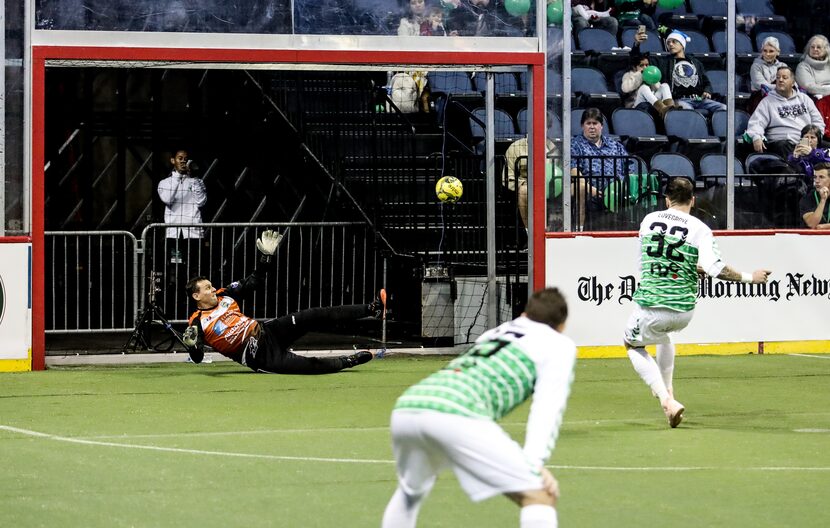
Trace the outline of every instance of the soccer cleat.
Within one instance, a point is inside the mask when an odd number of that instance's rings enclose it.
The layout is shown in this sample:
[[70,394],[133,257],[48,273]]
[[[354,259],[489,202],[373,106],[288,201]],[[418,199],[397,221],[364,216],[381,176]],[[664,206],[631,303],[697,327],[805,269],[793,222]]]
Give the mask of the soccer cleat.
[[380,289],[380,290],[377,296],[369,306],[370,313],[377,319],[385,319],[386,315],[387,294],[385,289]]
[[668,422],[671,428],[675,428],[680,424],[685,408],[682,404],[672,398],[668,398],[662,405],[665,414]]
[[366,350],[361,350],[352,355],[346,356],[343,359],[345,365],[344,368],[350,368],[354,367],[358,365],[364,364],[372,360],[374,356],[370,351]]

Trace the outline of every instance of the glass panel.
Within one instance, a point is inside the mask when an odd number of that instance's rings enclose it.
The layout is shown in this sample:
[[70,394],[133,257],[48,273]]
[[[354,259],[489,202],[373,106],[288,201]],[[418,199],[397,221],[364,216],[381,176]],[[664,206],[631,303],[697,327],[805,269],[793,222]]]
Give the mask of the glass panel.
[[[822,143],[823,115],[830,115],[830,101],[818,99],[830,89],[830,84],[822,88],[809,80],[810,59],[802,54],[812,34],[825,29],[803,16],[804,4],[797,9],[784,3],[765,0],[742,0],[737,4],[736,35],[735,138],[728,138],[735,141],[736,165],[741,164],[745,175],[735,177],[735,227],[739,229],[805,227],[799,208],[801,202],[813,187],[813,166],[827,156]],[[813,58],[823,60],[827,58],[827,39],[821,36],[823,44],[815,49]],[[804,145],[799,146],[802,136],[806,137]],[[796,67],[805,69],[796,75]],[[717,40],[725,39],[718,34]]]
[[14,235],[29,234],[23,230],[24,208],[23,179],[24,105],[23,86],[25,77],[23,67],[24,31],[24,13],[23,2],[5,2],[5,57],[6,61],[3,99],[2,103],[5,116],[5,125],[4,144],[0,146],[4,162],[5,179],[4,194],[4,235]]
[[439,2],[384,0],[295,0],[292,7],[290,0],[249,0],[234,2],[223,0],[199,0],[188,2],[181,0],[36,0],[36,29],[232,33],[361,35],[500,36],[532,36],[535,32],[535,15],[530,2],[511,0],[500,2],[493,0],[443,0]]

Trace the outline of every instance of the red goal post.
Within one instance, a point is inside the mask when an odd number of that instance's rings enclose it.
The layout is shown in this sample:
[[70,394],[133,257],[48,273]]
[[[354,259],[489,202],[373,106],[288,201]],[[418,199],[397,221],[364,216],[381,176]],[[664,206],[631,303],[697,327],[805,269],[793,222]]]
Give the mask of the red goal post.
[[[540,117],[532,119],[531,132],[534,159],[533,182],[544,182],[545,125],[544,118],[546,110],[545,81],[546,56],[543,52],[533,51],[535,39],[469,39],[463,50],[429,49],[444,45],[437,40],[418,37],[414,40],[364,37],[319,38],[310,36],[267,36],[183,34],[178,35],[145,33],[135,34],[97,32],[36,31],[33,40],[31,78],[31,191],[32,277],[32,370],[45,369],[45,252],[44,237],[45,215],[45,80],[47,67],[99,66],[141,68],[224,68],[317,69],[353,67],[357,69],[436,69],[497,70],[507,68],[527,68],[530,81],[528,108],[530,115]],[[531,289],[544,288],[545,185],[536,184],[532,195],[533,227],[532,253],[529,264],[534,270]],[[273,45],[286,45],[285,49],[252,49],[245,46],[261,45],[265,38]],[[414,49],[390,50],[389,41],[400,47],[407,46]],[[344,45],[324,50],[328,40]],[[212,47],[176,47],[195,43]],[[521,40],[518,46],[507,45],[507,41]],[[513,48],[518,51],[489,51]],[[477,45],[480,40],[490,41]]]

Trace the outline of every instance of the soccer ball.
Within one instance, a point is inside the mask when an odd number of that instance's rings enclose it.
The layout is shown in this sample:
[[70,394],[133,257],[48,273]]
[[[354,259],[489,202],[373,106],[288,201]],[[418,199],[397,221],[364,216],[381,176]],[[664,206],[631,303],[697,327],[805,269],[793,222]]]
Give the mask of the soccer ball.
[[436,196],[441,202],[454,203],[462,197],[463,193],[463,184],[458,178],[451,176],[444,176],[437,181],[435,188]]

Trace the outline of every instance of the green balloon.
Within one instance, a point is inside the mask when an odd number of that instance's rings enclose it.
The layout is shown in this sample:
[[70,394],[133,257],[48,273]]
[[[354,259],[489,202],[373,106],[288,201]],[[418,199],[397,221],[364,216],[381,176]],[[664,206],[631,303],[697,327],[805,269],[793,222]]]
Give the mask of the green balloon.
[[658,0],[658,6],[665,9],[673,9],[678,7],[683,4],[684,4],[685,0]]
[[648,65],[642,72],[642,79],[645,84],[650,85],[657,83],[661,80],[661,72],[657,67],[653,65]]
[[555,198],[560,196],[562,192],[562,168],[558,165],[554,166],[551,160],[547,160],[545,165],[546,173],[546,198],[550,198],[551,187],[550,184],[553,180],[553,195]]
[[514,16],[521,16],[527,14],[530,8],[530,0],[505,0],[504,6],[508,13]]
[[548,23],[557,25],[562,23],[563,17],[563,9],[562,0],[554,0],[547,4],[547,15]]

